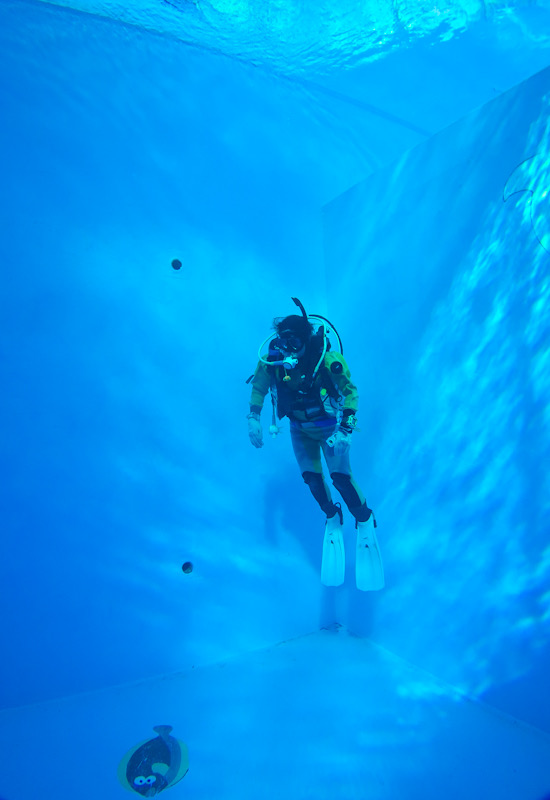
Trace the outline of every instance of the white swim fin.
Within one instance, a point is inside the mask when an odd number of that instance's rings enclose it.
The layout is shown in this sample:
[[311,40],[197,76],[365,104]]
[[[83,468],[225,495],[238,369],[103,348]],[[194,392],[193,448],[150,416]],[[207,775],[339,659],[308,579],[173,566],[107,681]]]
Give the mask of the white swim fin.
[[356,574],[356,582],[357,588],[363,591],[375,591],[383,589],[385,585],[384,570],[375,530],[376,522],[372,512],[367,522],[357,522]]
[[345,553],[343,535],[343,514],[339,506],[338,511],[332,518],[327,518],[325,528],[322,557],[321,578],[322,583],[327,586],[339,586],[344,582],[345,572]]

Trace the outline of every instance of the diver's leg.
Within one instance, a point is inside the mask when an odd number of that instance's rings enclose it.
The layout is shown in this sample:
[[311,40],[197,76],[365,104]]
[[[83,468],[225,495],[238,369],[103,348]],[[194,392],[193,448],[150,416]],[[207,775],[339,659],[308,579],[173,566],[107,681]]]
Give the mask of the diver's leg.
[[298,465],[304,481],[308,485],[313,496],[327,517],[333,517],[339,509],[332,501],[330,491],[323,476],[321,460],[321,444],[317,437],[309,435],[307,431],[296,425],[291,425],[291,437],[293,448]]
[[347,505],[350,512],[355,518],[357,522],[365,522],[370,518],[372,511],[367,505],[359,487],[351,474],[336,472],[331,472],[332,483],[339,492]]
[[357,536],[356,551],[356,582],[358,589],[365,591],[382,589],[385,585],[384,572],[376,535],[374,530],[377,526],[373,512],[367,505],[363,495],[352,475],[349,458],[349,447],[344,455],[335,456],[334,449],[324,443],[323,450],[334,486],[338,490],[356,521]]
[[350,465],[349,454],[349,449],[342,455],[335,456],[334,452],[334,448],[329,447],[325,442],[323,445],[323,450],[333,484],[341,495],[347,506],[350,512],[358,522],[363,522],[368,520],[373,511],[368,507],[360,488],[353,477]]
[[318,503],[321,509],[327,517],[331,518],[337,513],[338,507],[332,501],[329,489],[325,481],[322,473],[307,471],[303,471],[302,476],[305,482],[309,487],[314,498]]

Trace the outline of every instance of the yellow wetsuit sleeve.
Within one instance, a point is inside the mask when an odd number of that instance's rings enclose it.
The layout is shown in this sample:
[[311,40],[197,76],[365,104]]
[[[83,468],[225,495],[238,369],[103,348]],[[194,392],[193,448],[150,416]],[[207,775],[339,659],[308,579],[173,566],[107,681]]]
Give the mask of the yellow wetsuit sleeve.
[[[337,387],[344,399],[343,410],[348,410],[356,414],[358,407],[358,393],[357,388],[351,379],[351,374],[348,366],[344,358],[341,354],[334,352],[329,352],[325,357],[325,365],[328,370],[332,380]],[[341,370],[337,367],[333,367],[334,363],[341,365]],[[338,370],[335,373],[334,369]]]
[[258,360],[252,383],[252,388],[250,400],[250,412],[261,413],[265,397],[269,390],[271,379],[266,365],[262,362]]

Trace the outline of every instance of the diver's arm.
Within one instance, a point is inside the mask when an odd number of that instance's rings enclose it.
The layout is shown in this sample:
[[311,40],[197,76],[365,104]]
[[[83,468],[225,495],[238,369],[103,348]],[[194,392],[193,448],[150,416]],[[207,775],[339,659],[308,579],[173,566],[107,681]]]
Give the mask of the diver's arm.
[[260,420],[260,415],[262,410],[265,397],[269,389],[270,383],[270,378],[265,364],[259,361],[254,375],[250,400],[250,411],[248,415],[248,430],[250,441],[254,447],[259,448],[263,447],[263,432]]
[[270,386],[270,377],[266,366],[263,362],[258,362],[252,383],[252,388],[250,400],[250,413],[254,413],[259,416],[262,410],[265,398]]
[[344,400],[343,409],[343,418],[357,414],[358,404],[358,393],[357,388],[351,379],[351,374],[348,366],[343,356],[339,353],[328,353],[325,362],[334,383],[337,387]]
[[341,354],[333,353],[325,363],[337,388],[344,399],[344,404],[340,424],[334,432],[327,440],[327,444],[334,449],[335,455],[344,455],[349,448],[353,431],[356,426],[356,415],[358,404],[358,395],[356,385],[352,382],[349,367]]

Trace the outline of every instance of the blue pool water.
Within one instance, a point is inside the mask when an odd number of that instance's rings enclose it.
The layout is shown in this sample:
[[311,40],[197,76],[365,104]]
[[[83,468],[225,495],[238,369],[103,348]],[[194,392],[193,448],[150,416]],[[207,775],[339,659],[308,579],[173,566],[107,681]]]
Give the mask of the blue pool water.
[[[2,516],[5,550],[1,571],[3,640],[0,689],[0,796],[3,800],[115,798],[123,792],[116,770],[123,756],[168,723],[189,749],[189,774],[169,790],[173,797],[406,798],[497,797],[540,800],[550,792],[550,713],[546,677],[550,666],[549,423],[550,159],[548,50],[550,10],[547,2],[319,3],[309,10],[298,4],[190,0],[120,3],[87,0],[53,3],[6,0],[0,6],[2,201]],[[293,297],[335,322],[360,396],[359,428],[353,443],[353,471],[376,512],[388,586],[378,594],[358,593],[353,575],[354,521],[346,517],[346,584],[330,590],[319,583],[323,517],[304,485],[293,458],[287,426],[259,452],[247,441],[248,378],[274,317],[294,313]]]

